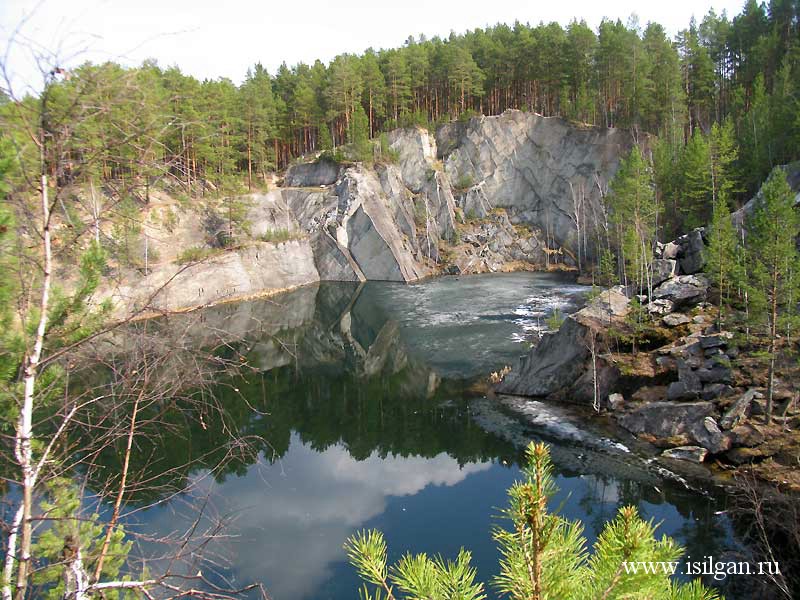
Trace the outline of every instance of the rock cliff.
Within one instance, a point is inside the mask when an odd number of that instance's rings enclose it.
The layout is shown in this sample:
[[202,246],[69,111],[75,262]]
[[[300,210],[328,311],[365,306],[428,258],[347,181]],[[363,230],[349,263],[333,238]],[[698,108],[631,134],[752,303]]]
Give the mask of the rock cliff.
[[[279,186],[264,194],[253,194],[235,200],[245,207],[246,234],[237,247],[182,268],[168,261],[152,265],[145,277],[122,278],[126,283],[108,292],[123,312],[149,302],[153,309],[177,309],[282,290],[317,281],[351,281],[380,280],[409,282],[442,272],[464,273],[553,267],[574,268],[591,253],[597,224],[603,219],[601,200],[622,156],[634,143],[631,134],[621,130],[579,127],[557,118],[510,110],[498,117],[481,117],[440,127],[435,136],[424,129],[400,129],[387,135],[392,156],[373,165],[322,160],[290,166]],[[203,219],[187,214],[158,250],[163,257],[175,256],[175,249],[207,245]],[[168,281],[170,290],[155,294]]]
[[593,253],[592,240],[603,214],[601,201],[622,157],[629,152],[634,142],[631,133],[625,130],[575,126],[560,118],[547,118],[518,111],[508,111],[501,116],[473,118],[468,122],[445,125],[437,131],[437,142],[449,179],[457,188],[457,204],[467,213],[484,216],[494,209],[506,209],[513,224],[524,224],[538,230],[551,250],[562,249],[574,261],[581,252]]

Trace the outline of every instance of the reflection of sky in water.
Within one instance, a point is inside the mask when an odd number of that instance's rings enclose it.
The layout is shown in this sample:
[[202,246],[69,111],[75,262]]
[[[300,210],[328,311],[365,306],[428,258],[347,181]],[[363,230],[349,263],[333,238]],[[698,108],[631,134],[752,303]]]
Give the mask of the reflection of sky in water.
[[[313,598],[335,600],[357,598],[358,580],[341,547],[346,538],[359,529],[376,527],[385,533],[393,559],[406,552],[439,553],[453,558],[462,546],[470,550],[481,580],[488,583],[497,570],[498,556],[490,532],[506,502],[506,490],[519,475],[518,468],[490,460],[460,463],[452,456],[511,457],[532,437],[549,438],[560,492],[553,502],[567,518],[582,520],[589,543],[622,504],[638,504],[644,517],[664,522],[659,532],[673,535],[695,555],[731,545],[725,517],[714,516],[715,502],[625,463],[625,453],[611,452],[583,427],[531,401],[525,406],[534,413],[523,422],[505,413],[498,402],[463,395],[453,380],[485,374],[513,361],[528,348],[519,342],[530,341],[556,307],[567,314],[577,308],[587,287],[574,285],[559,275],[518,273],[444,278],[411,285],[372,282],[362,287],[331,284],[285,296],[286,305],[253,303],[227,306],[208,313],[208,320],[230,313],[232,321],[219,320],[217,327],[229,332],[234,321],[241,336],[252,335],[254,343],[248,343],[248,361],[264,372],[263,386],[276,394],[260,419],[249,422],[269,440],[289,443],[278,463],[260,461],[240,476],[228,475],[223,483],[196,472],[198,492],[209,492],[218,513],[235,515],[235,523],[211,551],[231,565],[224,573],[237,585],[263,581],[274,600]],[[173,504],[138,513],[138,530],[155,534],[188,529],[193,515]],[[259,331],[285,330],[285,339],[303,352],[295,374],[284,349]],[[348,345],[360,345],[367,358],[347,351]],[[368,360],[380,366],[364,376]],[[556,428],[562,434],[554,439],[543,434]],[[380,455],[375,446],[400,452]],[[259,384],[253,386],[256,397],[264,391]],[[367,459],[355,461],[348,450]]]
[[[200,476],[199,492],[210,492],[219,512],[236,514],[235,524],[228,533],[234,536],[209,550],[229,559],[233,566],[227,574],[239,585],[262,580],[275,600],[308,598],[337,600],[356,597],[358,580],[353,569],[346,563],[342,545],[347,537],[359,529],[376,527],[385,533],[393,561],[406,551],[438,553],[453,558],[461,546],[470,549],[481,580],[487,583],[496,572],[498,557],[490,532],[492,527],[501,523],[497,511],[506,505],[506,490],[520,475],[518,468],[490,462],[472,463],[460,466],[444,452],[432,458],[389,456],[382,458],[374,453],[363,461],[355,461],[344,447],[338,444],[318,453],[293,435],[289,451],[279,463],[259,462],[241,477],[230,477],[222,484]],[[605,521],[614,515],[624,496],[618,481],[600,479],[591,475],[557,477],[560,492],[553,502],[568,519],[582,518],[590,544]],[[683,517],[671,505],[641,502],[644,517],[664,522],[659,531],[684,540],[688,528],[697,527],[693,516]],[[166,508],[157,508],[140,515],[148,532],[171,531],[189,526],[191,519]]]
[[[493,465],[488,462],[459,466],[455,460],[443,453],[433,458],[389,456],[381,459],[375,452],[365,460],[356,462],[340,444],[317,453],[293,434],[290,450],[280,462],[272,465],[262,462],[252,466],[243,477],[229,477],[222,485],[200,474],[198,493],[210,492],[219,512],[237,514],[232,534],[239,538],[215,551],[230,556],[237,582],[264,581],[274,599],[321,598],[319,591],[333,575],[346,576],[351,570],[342,564],[344,557],[342,545],[347,537],[387,511],[387,506],[396,500],[402,503],[429,486],[455,487],[472,474],[488,471]],[[176,520],[181,517],[168,509],[154,509],[139,519],[147,521],[147,530],[164,531],[180,528]],[[417,506],[411,513],[401,507],[407,522],[421,517]],[[355,593],[355,578],[346,579],[352,584],[351,592]]]

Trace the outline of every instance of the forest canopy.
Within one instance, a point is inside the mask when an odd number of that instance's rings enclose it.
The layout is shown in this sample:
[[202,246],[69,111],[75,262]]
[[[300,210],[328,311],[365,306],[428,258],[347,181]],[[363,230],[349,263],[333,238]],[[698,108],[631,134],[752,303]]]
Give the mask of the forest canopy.
[[[88,115],[78,124],[77,147],[64,149],[78,165],[86,152],[105,152],[100,169],[80,176],[136,182],[169,173],[188,185],[201,180],[220,186],[227,178],[247,175],[248,183],[272,170],[285,168],[296,156],[331,148],[398,127],[416,125],[431,127],[441,122],[520,109],[594,126],[621,127],[658,135],[663,146],[656,162],[657,183],[665,197],[679,192],[674,171],[685,171],[693,155],[682,157],[684,144],[697,153],[696,133],[708,136],[714,123],[731,122],[741,151],[737,166],[740,193],[752,193],[774,166],[797,158],[800,145],[800,1],[772,0],[767,4],[748,0],[737,17],[708,13],[699,23],[693,19],[673,40],[659,23],[640,24],[635,20],[603,20],[595,31],[579,19],[564,27],[557,23],[498,25],[441,38],[410,37],[401,48],[339,55],[329,63],[283,65],[272,75],[260,63],[253,66],[240,86],[225,78],[200,81],[174,67],[165,68],[150,60],[135,69],[112,63],[82,65],[54,84],[50,112],[56,120],[60,105],[77,92],[105,107],[113,97],[114,119],[103,113]],[[116,123],[129,123],[136,139],[128,139]],[[6,117],[14,119],[11,103],[5,103]],[[36,97],[21,100],[35,110]]]

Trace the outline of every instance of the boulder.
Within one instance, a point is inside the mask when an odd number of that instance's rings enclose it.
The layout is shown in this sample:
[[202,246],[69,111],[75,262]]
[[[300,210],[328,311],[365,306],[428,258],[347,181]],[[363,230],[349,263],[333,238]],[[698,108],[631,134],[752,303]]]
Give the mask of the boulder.
[[651,262],[650,268],[652,281],[652,286],[657,286],[669,279],[677,275],[677,261],[672,259],[656,259]]
[[701,397],[704,400],[712,400],[729,394],[733,392],[733,388],[729,385],[722,383],[708,383],[703,386]]
[[702,384],[700,379],[685,359],[677,359],[678,381],[670,383],[667,393],[667,399],[671,401],[692,400],[697,398],[702,390]]
[[[672,328],[687,324],[691,322],[690,318],[684,314],[680,313],[673,313],[671,314],[665,315],[662,319],[663,324],[667,327]],[[664,302],[668,302],[666,299]]]
[[691,428],[689,432],[690,437],[699,445],[705,448],[712,454],[719,454],[731,448],[731,441],[729,437],[724,434],[713,417],[709,416],[701,420],[696,421]]
[[721,334],[718,335],[704,336],[700,338],[700,342],[701,346],[704,350],[710,349],[721,348],[727,346],[729,340],[728,336]]
[[674,308],[674,304],[670,300],[666,299],[658,299],[651,302],[646,305],[647,312],[652,315],[666,315],[672,312]]
[[684,381],[678,381],[669,383],[667,394],[667,399],[671,401],[677,401],[692,400],[697,398],[701,391],[699,381],[697,387],[692,387]]
[[332,160],[322,160],[311,163],[301,163],[290,166],[287,170],[284,180],[285,187],[317,187],[323,185],[331,185],[336,182],[339,177],[340,169],[340,165]]
[[768,447],[763,444],[752,447],[736,447],[729,450],[724,455],[727,461],[735,465],[741,465],[760,461],[775,455],[779,450],[775,447]]
[[720,425],[723,429],[730,430],[737,427],[743,421],[747,418],[753,401],[756,397],[757,391],[752,388],[735,400],[725,412],[720,421]]
[[648,434],[658,438],[669,438],[690,433],[696,424],[714,413],[714,405],[710,402],[656,402],[642,406],[619,417],[618,421],[622,427],[635,434]]
[[636,402],[644,402],[646,403],[662,401],[666,398],[667,390],[667,386],[643,386],[636,390],[631,397],[632,400]]
[[681,238],[681,249],[679,261],[680,273],[688,275],[698,273],[702,271],[706,263],[706,248],[703,235],[704,233],[704,228],[698,228]]
[[695,373],[702,383],[716,383],[733,384],[733,377],[732,370],[728,367],[717,364],[710,368],[703,368],[697,369]]
[[624,404],[624,396],[619,393],[613,393],[608,396],[607,403],[608,409],[614,411],[619,410]]
[[755,447],[765,442],[766,439],[764,434],[751,424],[744,424],[734,427],[730,432],[732,445],[742,447]]
[[679,446],[681,447],[672,448],[664,451],[661,456],[668,459],[678,460],[682,460],[697,463],[702,463],[705,459],[708,453],[708,449],[697,446]]
[[709,282],[704,276],[698,275],[683,275],[671,279],[665,282],[653,290],[653,300],[666,299],[672,301],[677,310],[694,306],[706,299],[709,286]]

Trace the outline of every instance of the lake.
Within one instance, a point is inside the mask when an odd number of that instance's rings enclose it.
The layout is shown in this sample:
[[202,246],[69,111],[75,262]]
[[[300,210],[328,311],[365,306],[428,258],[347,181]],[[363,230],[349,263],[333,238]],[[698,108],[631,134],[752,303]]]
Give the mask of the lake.
[[325,283],[266,300],[220,305],[193,316],[190,342],[200,347],[224,337],[226,351],[248,367],[243,377],[219,383],[215,398],[240,434],[260,440],[255,454],[212,473],[204,456],[215,443],[209,427],[193,427],[187,435],[170,438],[168,452],[196,465],[182,474],[193,490],[162,505],[146,508],[153,498],[140,498],[128,505],[139,509],[127,519],[128,527],[152,536],[189,530],[196,499],[208,500],[208,514],[231,516],[224,540],[214,540],[206,550],[217,559],[212,575],[237,586],[260,580],[274,600],[357,598],[358,579],[341,548],[348,536],[363,528],[379,528],[386,536],[391,560],[407,552],[439,553],[453,558],[461,547],[470,549],[481,580],[488,583],[497,571],[498,554],[491,536],[492,527],[504,524],[497,516],[506,503],[506,490],[518,477],[523,448],[531,439],[549,441],[560,491],[554,502],[566,517],[582,520],[590,543],[621,505],[635,504],[644,517],[662,523],[658,532],[675,537],[693,557],[712,555],[718,558],[737,545],[721,501],[712,494],[690,490],[678,480],[655,472],[643,461],[562,411],[529,405],[548,418],[528,420],[483,394],[476,383],[526,352],[555,308],[566,314],[579,308],[588,289],[559,274],[520,273],[441,278],[412,285],[371,282],[364,284]]

